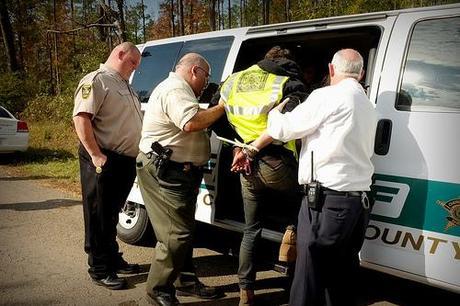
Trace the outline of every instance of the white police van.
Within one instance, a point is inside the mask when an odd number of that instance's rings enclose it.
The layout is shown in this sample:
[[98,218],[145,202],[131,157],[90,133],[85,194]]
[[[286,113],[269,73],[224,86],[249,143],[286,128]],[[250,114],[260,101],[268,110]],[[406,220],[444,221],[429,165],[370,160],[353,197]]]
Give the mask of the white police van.
[[[336,50],[343,48],[354,48],[362,54],[365,60],[366,77],[363,83],[379,114],[374,156],[376,201],[361,254],[361,262],[363,266],[451,290],[460,293],[460,135],[460,64],[460,4],[338,17],[234,29],[147,42],[142,47],[142,63],[132,76],[132,83],[143,103],[147,102],[152,89],[167,76],[182,55],[191,51],[200,53],[208,59],[212,67],[211,81],[218,84],[234,71],[239,71],[260,60],[266,51],[276,44],[295,50],[299,62],[314,62],[318,82],[327,72],[327,64]],[[201,186],[196,213],[197,220],[241,232],[244,224],[238,177],[229,173],[230,154],[228,149],[218,141],[212,134],[212,153]],[[118,235],[124,242],[135,243],[142,239],[149,227],[149,222],[138,187],[135,183],[120,217]],[[288,214],[295,214],[298,207],[289,209],[282,200],[274,197],[272,203],[267,204],[266,219],[263,237],[280,242]],[[204,95],[202,102],[209,103],[209,96]]]

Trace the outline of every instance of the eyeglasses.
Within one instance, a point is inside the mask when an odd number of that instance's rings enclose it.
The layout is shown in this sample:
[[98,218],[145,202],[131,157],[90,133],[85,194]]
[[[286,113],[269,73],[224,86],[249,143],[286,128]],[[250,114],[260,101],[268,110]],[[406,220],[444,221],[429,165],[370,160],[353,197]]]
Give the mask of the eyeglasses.
[[212,75],[203,68],[199,66],[195,66],[200,69],[205,73],[205,76],[208,80],[211,76]]

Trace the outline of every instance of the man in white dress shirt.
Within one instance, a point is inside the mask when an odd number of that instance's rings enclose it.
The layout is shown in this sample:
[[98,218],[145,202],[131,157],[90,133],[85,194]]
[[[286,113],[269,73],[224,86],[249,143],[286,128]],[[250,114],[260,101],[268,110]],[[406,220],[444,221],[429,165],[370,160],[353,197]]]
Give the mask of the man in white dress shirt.
[[[370,189],[374,169],[370,159],[373,153],[377,116],[373,105],[369,100],[359,82],[364,74],[362,57],[356,50],[344,49],[336,52],[329,66],[330,86],[315,90],[306,101],[289,113],[281,114],[282,105],[270,112],[268,122],[268,134],[275,139],[286,141],[300,138],[302,142],[299,164],[299,183],[305,186],[306,193],[298,216],[297,260],[294,278],[290,294],[289,306],[320,305],[354,305],[355,290],[360,288],[356,281],[359,265],[358,254],[361,248],[369,219],[370,207],[367,193]],[[317,190],[312,183],[316,181],[322,186]]]

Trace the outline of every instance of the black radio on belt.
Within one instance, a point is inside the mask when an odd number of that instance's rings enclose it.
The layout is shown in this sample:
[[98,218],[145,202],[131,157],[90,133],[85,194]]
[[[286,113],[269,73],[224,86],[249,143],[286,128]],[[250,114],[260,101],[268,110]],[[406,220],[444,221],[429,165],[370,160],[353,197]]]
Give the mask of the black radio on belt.
[[315,210],[319,210],[321,209],[320,200],[321,184],[317,181],[314,179],[313,152],[312,150],[311,155],[311,182],[306,185],[306,191],[305,189],[307,199],[308,207]]

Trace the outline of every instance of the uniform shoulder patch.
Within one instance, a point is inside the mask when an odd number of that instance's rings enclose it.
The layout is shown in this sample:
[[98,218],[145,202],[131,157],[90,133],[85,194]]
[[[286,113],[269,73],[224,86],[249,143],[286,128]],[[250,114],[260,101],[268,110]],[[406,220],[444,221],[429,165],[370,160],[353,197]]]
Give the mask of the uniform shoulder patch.
[[85,99],[87,99],[89,96],[91,91],[92,85],[90,84],[83,84],[82,87],[82,91],[81,89],[82,94],[82,98]]

